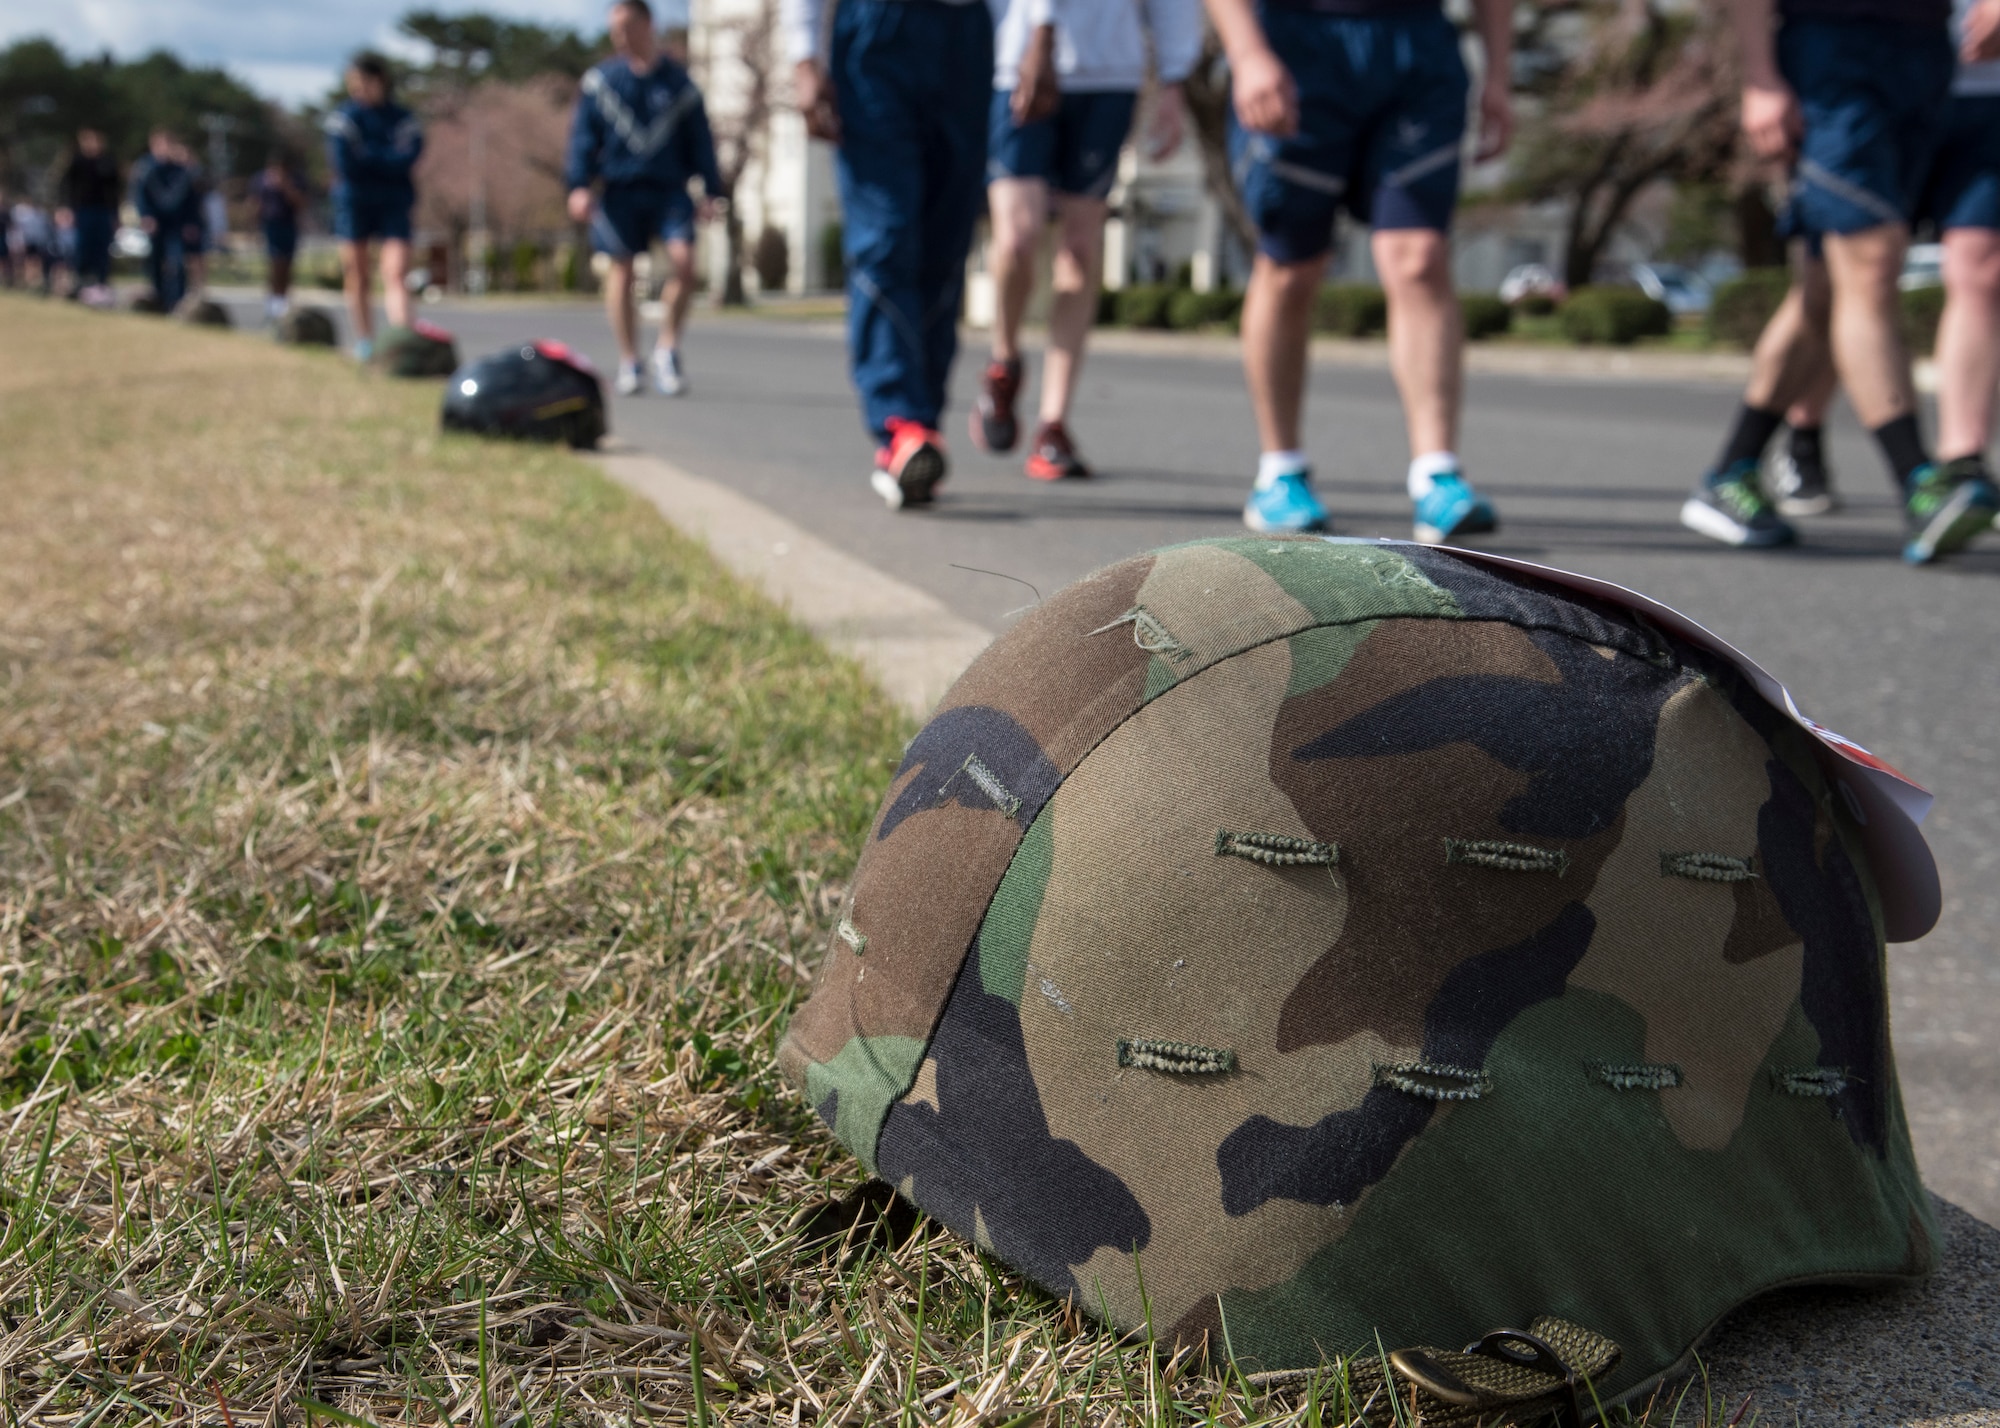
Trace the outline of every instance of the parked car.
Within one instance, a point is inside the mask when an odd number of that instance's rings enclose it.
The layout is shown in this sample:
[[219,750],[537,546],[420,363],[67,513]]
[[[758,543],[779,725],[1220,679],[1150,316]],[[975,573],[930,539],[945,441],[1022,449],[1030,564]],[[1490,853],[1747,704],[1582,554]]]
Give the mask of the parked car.
[[1906,291],[1943,285],[1943,249],[1940,243],[1912,244],[1907,252],[1906,259],[1899,281],[1899,288]]
[[1516,265],[1505,275],[1498,290],[1501,300],[1511,305],[1532,294],[1544,295],[1559,301],[1567,295],[1567,287],[1547,266],[1537,263]]
[[1675,316],[1706,313],[1711,305],[1713,293],[1711,285],[1702,275],[1679,264],[1667,263],[1636,263],[1631,266],[1630,279],[1648,296],[1666,305]]

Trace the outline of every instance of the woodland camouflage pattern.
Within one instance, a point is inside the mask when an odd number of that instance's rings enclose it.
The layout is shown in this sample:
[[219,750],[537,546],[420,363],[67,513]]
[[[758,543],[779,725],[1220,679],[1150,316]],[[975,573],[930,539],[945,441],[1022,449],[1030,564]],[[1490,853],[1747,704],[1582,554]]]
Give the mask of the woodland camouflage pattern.
[[1365,1345],[1457,1344],[1552,1313],[1615,1339],[1625,1353],[1602,1394],[1630,1393],[1676,1364],[1722,1313],[1764,1288],[1807,1279],[1905,1280],[1931,1271],[1938,1235],[1916,1173],[1891,1057],[1879,905],[1853,826],[1814,764],[1809,739],[1712,655],[1668,642],[1627,612],[1419,546],[1262,538],[1179,545],[1105,569],[1044,603],[972,665],[910,748],[874,826],[815,988],[780,1048],[784,1069],[863,1164],[953,1229],[1119,1326],[1230,1346],[1247,1367],[1302,1368]]

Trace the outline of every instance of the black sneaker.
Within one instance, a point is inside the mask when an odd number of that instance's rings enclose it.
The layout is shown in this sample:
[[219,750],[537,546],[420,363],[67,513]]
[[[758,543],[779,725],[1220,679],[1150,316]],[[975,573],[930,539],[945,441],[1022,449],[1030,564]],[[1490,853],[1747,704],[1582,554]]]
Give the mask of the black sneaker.
[[1788,450],[1778,450],[1768,459],[1763,472],[1763,489],[1779,514],[1789,517],[1812,517],[1830,513],[1838,509],[1840,503],[1832,485],[1830,472],[1822,461],[1802,463]]
[[995,453],[1010,452],[1018,442],[1019,430],[1015,407],[1021,383],[1021,363],[1017,360],[990,362],[984,372],[980,397],[969,419],[973,441],[984,450]]
[[1921,467],[1912,479],[1904,508],[1909,537],[1902,556],[1909,564],[1927,564],[1964,549],[1979,535],[1992,528],[2000,508],[2000,497],[1981,458],[1976,456]]
[[1025,473],[1035,480],[1050,481],[1070,479],[1087,479],[1092,474],[1090,468],[1076,452],[1073,441],[1062,423],[1043,423],[1038,430],[1025,465]]
[[1684,504],[1679,517],[1683,526],[1714,541],[1738,548],[1768,548],[1792,543],[1797,539],[1794,529],[1772,509],[1759,485],[1759,464],[1753,460],[1742,460],[1707,474]]

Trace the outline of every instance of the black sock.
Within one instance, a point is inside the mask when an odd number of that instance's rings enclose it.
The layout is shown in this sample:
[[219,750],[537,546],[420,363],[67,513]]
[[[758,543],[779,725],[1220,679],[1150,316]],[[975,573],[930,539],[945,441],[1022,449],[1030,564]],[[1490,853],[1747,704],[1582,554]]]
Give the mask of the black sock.
[[1823,428],[1819,426],[1795,427],[1791,429],[1789,437],[1789,453],[1795,465],[1802,471],[1818,473],[1823,471],[1824,465],[1823,440]]
[[1722,469],[1743,461],[1760,461],[1771,438],[1782,424],[1782,413],[1753,407],[1745,403],[1739,410],[1735,425],[1718,459],[1718,468]]
[[1899,488],[1907,489],[1914,473],[1929,462],[1915,414],[1906,414],[1872,430]]

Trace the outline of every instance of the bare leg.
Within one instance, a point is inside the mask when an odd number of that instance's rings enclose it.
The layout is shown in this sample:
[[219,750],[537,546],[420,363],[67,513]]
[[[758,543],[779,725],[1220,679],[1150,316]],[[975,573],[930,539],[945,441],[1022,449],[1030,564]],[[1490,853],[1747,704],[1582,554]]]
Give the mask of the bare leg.
[[2000,389],[2000,229],[1954,228],[1943,234],[1947,298],[1938,333],[1936,357],[1939,374],[1939,456],[1948,460],[1983,454],[1992,439],[1996,389]]
[[990,252],[996,300],[996,314],[992,334],[992,354],[996,361],[1018,360],[1020,331],[1034,287],[1036,258],[1049,207],[1048,185],[1040,179],[1006,178],[994,181],[988,189],[992,231]]
[[1314,299],[1327,263],[1327,255],[1292,264],[1281,264],[1261,253],[1255,259],[1242,314],[1243,358],[1247,383],[1263,452],[1300,450],[1303,400]]
[[637,319],[634,302],[634,260],[629,257],[613,259],[606,275],[604,294],[607,315],[623,363],[630,365],[638,362],[637,343]]
[[685,240],[673,239],[666,243],[666,254],[671,267],[671,275],[663,293],[663,320],[658,346],[677,351],[695,293],[693,246]]
[[1760,336],[1753,355],[1753,371],[1744,396],[1745,404],[1766,411],[1787,410],[1787,419],[1794,426],[1818,424],[1838,383],[1830,343],[1832,292],[1828,268],[1822,260],[1811,258],[1800,244],[1794,254],[1794,273],[1792,286]]
[[1103,262],[1103,236],[1108,207],[1104,200],[1080,195],[1059,195],[1056,201],[1059,224],[1059,245],[1055,256],[1048,344],[1043,363],[1040,419],[1045,423],[1065,422],[1082,366],[1085,343],[1095,316]]
[[1833,296],[1831,337],[1840,378],[1862,423],[1872,430],[1915,410],[1915,397],[1908,354],[1901,333],[1898,281],[1908,243],[1908,230],[1900,224],[1884,225],[1852,234],[1826,236],[1825,246]]
[[1449,238],[1444,232],[1428,229],[1380,230],[1373,235],[1372,250],[1388,303],[1388,336],[1392,369],[1403,404],[1411,455],[1455,451],[1463,385],[1462,316],[1452,285]]
[[372,341],[374,330],[367,251],[365,243],[345,240],[340,243],[344,291],[351,329],[357,341]]
[[268,286],[270,295],[275,298],[284,299],[288,297],[292,282],[294,259],[288,256],[272,255],[269,260]]
[[382,243],[380,259],[385,313],[390,326],[407,328],[411,322],[411,302],[407,279],[410,267],[411,249],[408,240],[388,239]]

